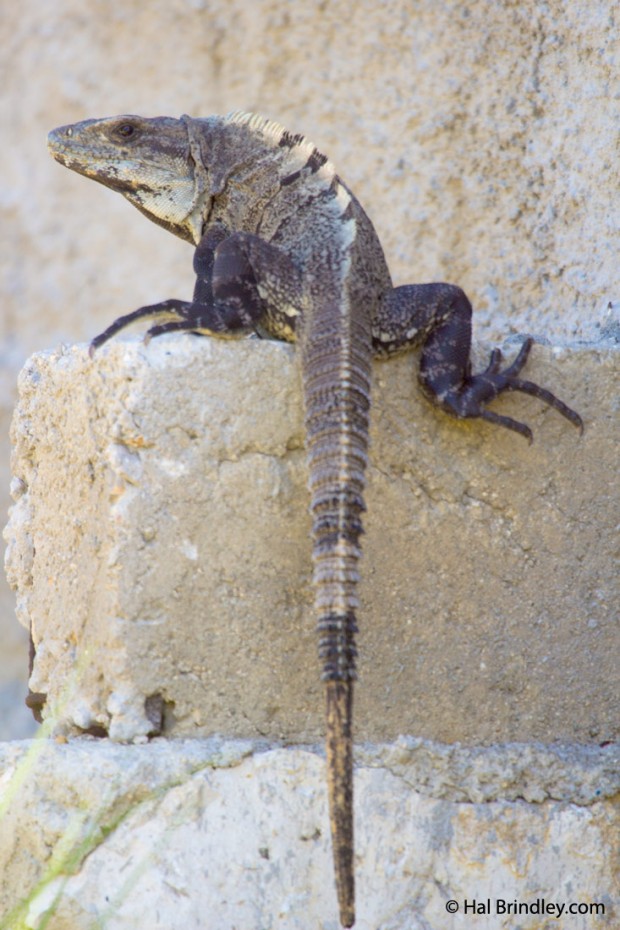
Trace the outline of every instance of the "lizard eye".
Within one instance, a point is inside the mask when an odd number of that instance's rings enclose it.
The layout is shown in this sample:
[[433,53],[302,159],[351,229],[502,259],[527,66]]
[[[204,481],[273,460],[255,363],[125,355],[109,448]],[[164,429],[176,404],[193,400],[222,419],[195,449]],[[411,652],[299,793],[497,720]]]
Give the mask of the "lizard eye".
[[123,138],[126,139],[134,135],[135,131],[135,127],[130,123],[126,123],[120,125],[117,130],[117,134]]

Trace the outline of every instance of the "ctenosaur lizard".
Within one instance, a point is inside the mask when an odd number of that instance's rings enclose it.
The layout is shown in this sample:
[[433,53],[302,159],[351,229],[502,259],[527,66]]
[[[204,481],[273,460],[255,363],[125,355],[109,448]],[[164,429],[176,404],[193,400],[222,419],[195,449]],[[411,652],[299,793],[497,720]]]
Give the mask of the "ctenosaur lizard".
[[473,375],[470,362],[472,305],[458,286],[438,283],[393,287],[383,252],[373,225],[330,161],[302,136],[257,115],[237,112],[225,117],[144,118],[132,115],[90,120],[58,128],[48,135],[51,155],[62,164],[121,193],[147,217],[193,245],[196,282],[192,301],[169,299],[122,316],[92,342],[91,352],[128,324],[143,318],[157,318],[147,337],[180,330],[226,338],[256,335],[299,343],[311,503],[316,616],[326,699],[327,776],[333,853],[341,924],[350,928],[355,922],[353,819],[352,716],[358,579],[373,357],[386,357],[422,344],[418,380],[427,398],[456,418],[480,418],[533,438],[529,427],[487,407],[503,391],[521,391],[537,397],[582,429],[581,417],[548,391],[520,377],[534,340],[525,339],[513,363],[503,369],[501,351],[494,349],[486,369]]

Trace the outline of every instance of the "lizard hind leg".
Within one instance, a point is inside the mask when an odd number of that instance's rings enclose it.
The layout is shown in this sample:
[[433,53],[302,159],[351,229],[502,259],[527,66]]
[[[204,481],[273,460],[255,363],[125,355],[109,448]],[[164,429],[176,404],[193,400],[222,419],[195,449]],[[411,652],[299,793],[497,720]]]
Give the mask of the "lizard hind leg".
[[583,423],[580,416],[548,390],[519,376],[527,361],[534,340],[530,337],[526,338],[513,362],[501,371],[502,354],[499,349],[493,349],[486,369],[472,375],[470,358],[472,306],[466,295],[459,287],[443,283],[398,286],[384,295],[373,323],[373,346],[377,357],[387,356],[407,349],[417,344],[423,344],[418,378],[422,389],[431,402],[457,418],[480,418],[520,433],[531,442],[533,433],[526,424],[488,410],[486,405],[506,390],[530,394],[552,407],[582,431]]
[[582,431],[583,423],[580,416],[548,390],[518,376],[526,363],[534,341],[531,337],[526,338],[514,361],[502,370],[502,352],[498,349],[493,349],[486,369],[478,373],[472,373],[470,360],[472,307],[461,288],[444,284],[403,287],[394,290],[392,299],[401,304],[409,300],[411,304],[411,318],[408,322],[410,332],[417,323],[418,340],[422,336],[423,345],[418,379],[423,391],[432,402],[457,418],[480,418],[517,432],[532,442],[532,432],[526,424],[488,410],[487,405],[506,390],[530,394],[552,407]]

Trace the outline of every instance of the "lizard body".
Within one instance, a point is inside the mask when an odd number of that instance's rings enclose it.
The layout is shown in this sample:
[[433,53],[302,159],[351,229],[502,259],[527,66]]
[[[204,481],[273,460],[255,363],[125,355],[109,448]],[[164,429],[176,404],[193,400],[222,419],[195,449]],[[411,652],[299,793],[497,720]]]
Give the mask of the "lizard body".
[[373,225],[330,161],[302,136],[292,134],[278,124],[249,113],[203,119],[124,116],[83,122],[55,129],[48,138],[51,155],[66,166],[120,192],[150,219],[194,245],[195,290],[192,301],[169,299],[122,316],[91,342],[91,352],[132,321],[156,317],[147,338],[176,330],[232,338],[256,334],[299,343],[311,499],[315,600],[326,701],[326,745],[331,831],[341,924],[350,928],[354,922],[352,719],[358,572],[368,434],[372,361],[423,344],[419,380],[427,397],[456,417],[479,417],[519,432],[531,441],[532,433],[526,425],[487,409],[486,404],[506,389],[537,395],[581,429],[581,417],[546,390],[519,377],[533,342],[527,338],[512,365],[501,371],[502,353],[494,349],[485,372],[471,374],[471,305],[461,289],[445,283],[394,287]]

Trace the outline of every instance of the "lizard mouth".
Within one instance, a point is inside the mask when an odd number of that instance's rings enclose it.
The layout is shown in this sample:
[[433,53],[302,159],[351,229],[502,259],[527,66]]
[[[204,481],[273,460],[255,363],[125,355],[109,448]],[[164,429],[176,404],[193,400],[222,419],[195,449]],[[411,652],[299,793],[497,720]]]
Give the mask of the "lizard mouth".
[[47,139],[47,149],[56,161],[77,173],[99,182],[123,194],[146,194],[150,189],[149,185],[138,177],[132,177],[122,169],[131,163],[130,153],[127,151],[127,159],[123,158],[123,153],[114,152],[114,160],[105,153],[98,157],[90,145],[80,143],[79,134],[72,125],[57,128],[49,133]]
[[72,148],[71,152],[67,152],[65,148],[55,140],[48,139],[48,148],[53,158],[60,163],[75,172],[101,183],[121,193],[136,193],[149,191],[148,185],[136,180],[121,177],[118,168],[108,162],[86,164],[80,160],[78,153]]

